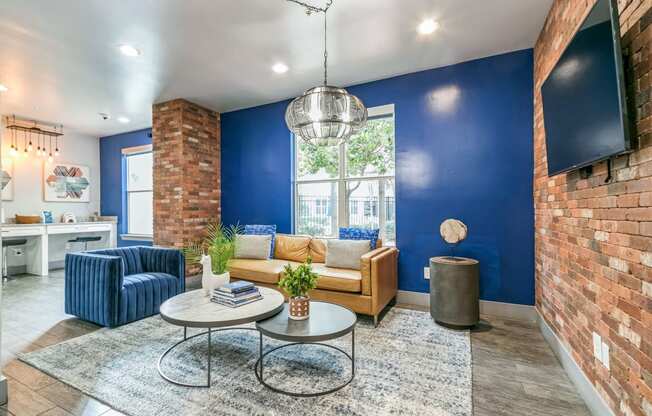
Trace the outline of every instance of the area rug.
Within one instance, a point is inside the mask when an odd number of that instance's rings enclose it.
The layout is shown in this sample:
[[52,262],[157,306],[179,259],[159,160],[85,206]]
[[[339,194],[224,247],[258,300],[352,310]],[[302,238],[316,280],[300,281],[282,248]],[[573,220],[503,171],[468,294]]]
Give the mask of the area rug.
[[[472,414],[472,379],[470,335],[468,331],[453,331],[436,325],[428,313],[392,308],[377,328],[362,319],[356,328],[356,373],[354,381],[343,389],[329,395],[312,398],[296,398],[272,392],[259,384],[253,370],[258,354],[258,332],[249,330],[221,331],[213,335],[212,388],[181,388],[164,380],[157,372],[158,357],[171,345],[183,337],[183,329],[167,323],[157,316],[114,329],[105,329],[20,356],[23,361],[124,413],[134,416],[195,415],[354,415],[455,416]],[[328,390],[350,377],[350,361],[333,349],[307,345],[297,345],[279,350],[265,359],[265,381],[274,386],[297,392]],[[168,375],[189,383],[202,383],[205,379],[206,336],[198,336],[179,347],[166,357],[163,368]],[[351,339],[348,335],[329,343],[350,352]],[[265,337],[265,350],[282,344]]]

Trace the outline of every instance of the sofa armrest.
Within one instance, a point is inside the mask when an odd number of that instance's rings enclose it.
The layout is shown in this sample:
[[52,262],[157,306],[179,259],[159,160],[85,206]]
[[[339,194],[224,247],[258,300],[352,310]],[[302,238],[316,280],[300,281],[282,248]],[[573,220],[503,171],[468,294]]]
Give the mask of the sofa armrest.
[[166,273],[171,275],[177,277],[177,282],[179,293],[185,292],[185,258],[183,252],[177,249],[154,247],[148,247],[144,246],[139,248],[143,268],[145,272],[158,273]]
[[65,256],[65,312],[79,317],[85,320],[111,327],[117,325],[119,296],[123,284],[124,272],[123,262],[120,257],[86,253],[70,253]]
[[371,277],[372,259],[376,257],[385,251],[389,250],[389,247],[379,247],[361,256],[360,263],[361,279],[362,277],[361,286],[361,294],[369,296],[372,294],[371,281]]
[[371,283],[372,307],[375,314],[379,313],[396,295],[398,290],[398,258],[399,250],[391,246],[390,248],[371,259]]

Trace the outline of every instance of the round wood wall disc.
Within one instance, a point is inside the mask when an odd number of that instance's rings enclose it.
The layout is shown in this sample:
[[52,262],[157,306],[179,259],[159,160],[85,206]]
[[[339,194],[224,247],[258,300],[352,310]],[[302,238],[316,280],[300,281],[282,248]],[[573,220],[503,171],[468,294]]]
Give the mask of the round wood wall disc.
[[456,244],[462,241],[466,238],[467,234],[467,229],[466,225],[462,222],[456,219],[446,219],[440,226],[440,234],[444,241],[450,244]]

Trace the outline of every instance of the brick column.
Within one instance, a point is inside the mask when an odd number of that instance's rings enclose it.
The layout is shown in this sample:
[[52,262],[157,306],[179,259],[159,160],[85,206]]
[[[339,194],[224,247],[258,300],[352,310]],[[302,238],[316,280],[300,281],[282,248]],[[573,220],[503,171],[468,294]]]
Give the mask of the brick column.
[[[211,222],[221,221],[220,192],[220,114],[182,99],[176,99],[153,105],[153,123],[152,138],[153,146],[154,208],[154,245],[181,248],[189,242],[201,238],[206,225]],[[186,269],[187,274],[196,274],[199,269],[194,266]]]

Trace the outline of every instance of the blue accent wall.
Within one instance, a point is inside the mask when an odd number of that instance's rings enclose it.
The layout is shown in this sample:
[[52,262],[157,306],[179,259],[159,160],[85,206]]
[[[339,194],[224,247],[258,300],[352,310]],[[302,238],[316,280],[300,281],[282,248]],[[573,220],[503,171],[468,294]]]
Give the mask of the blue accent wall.
[[125,177],[124,173],[126,169],[125,162],[122,152],[123,148],[152,144],[152,140],[149,136],[151,129],[145,129],[132,132],[110,136],[100,138],[101,192],[100,208],[102,215],[118,216],[117,228],[118,232],[118,247],[137,245],[151,245],[151,242],[141,241],[122,240],[119,235],[127,233],[126,190]]
[[[429,292],[429,282],[423,278],[423,270],[431,256],[448,255],[452,251],[439,237],[439,225],[446,218],[458,218],[467,224],[470,236],[455,249],[455,255],[477,258],[481,265],[481,299],[531,305],[534,301],[534,215],[532,195],[533,165],[533,50],[524,50],[349,87],[349,91],[361,98],[367,107],[394,104],[396,133],[396,210],[397,246],[400,250],[399,265],[399,286],[401,290]],[[222,114],[222,218],[225,223],[276,223],[280,232],[290,232],[292,228],[292,140],[283,120],[287,101]]]
[[292,226],[292,137],[284,122],[285,109],[289,101],[282,102],[228,113],[221,114],[221,145],[222,221],[227,224],[238,223],[243,224],[276,224],[278,232],[291,233]]

